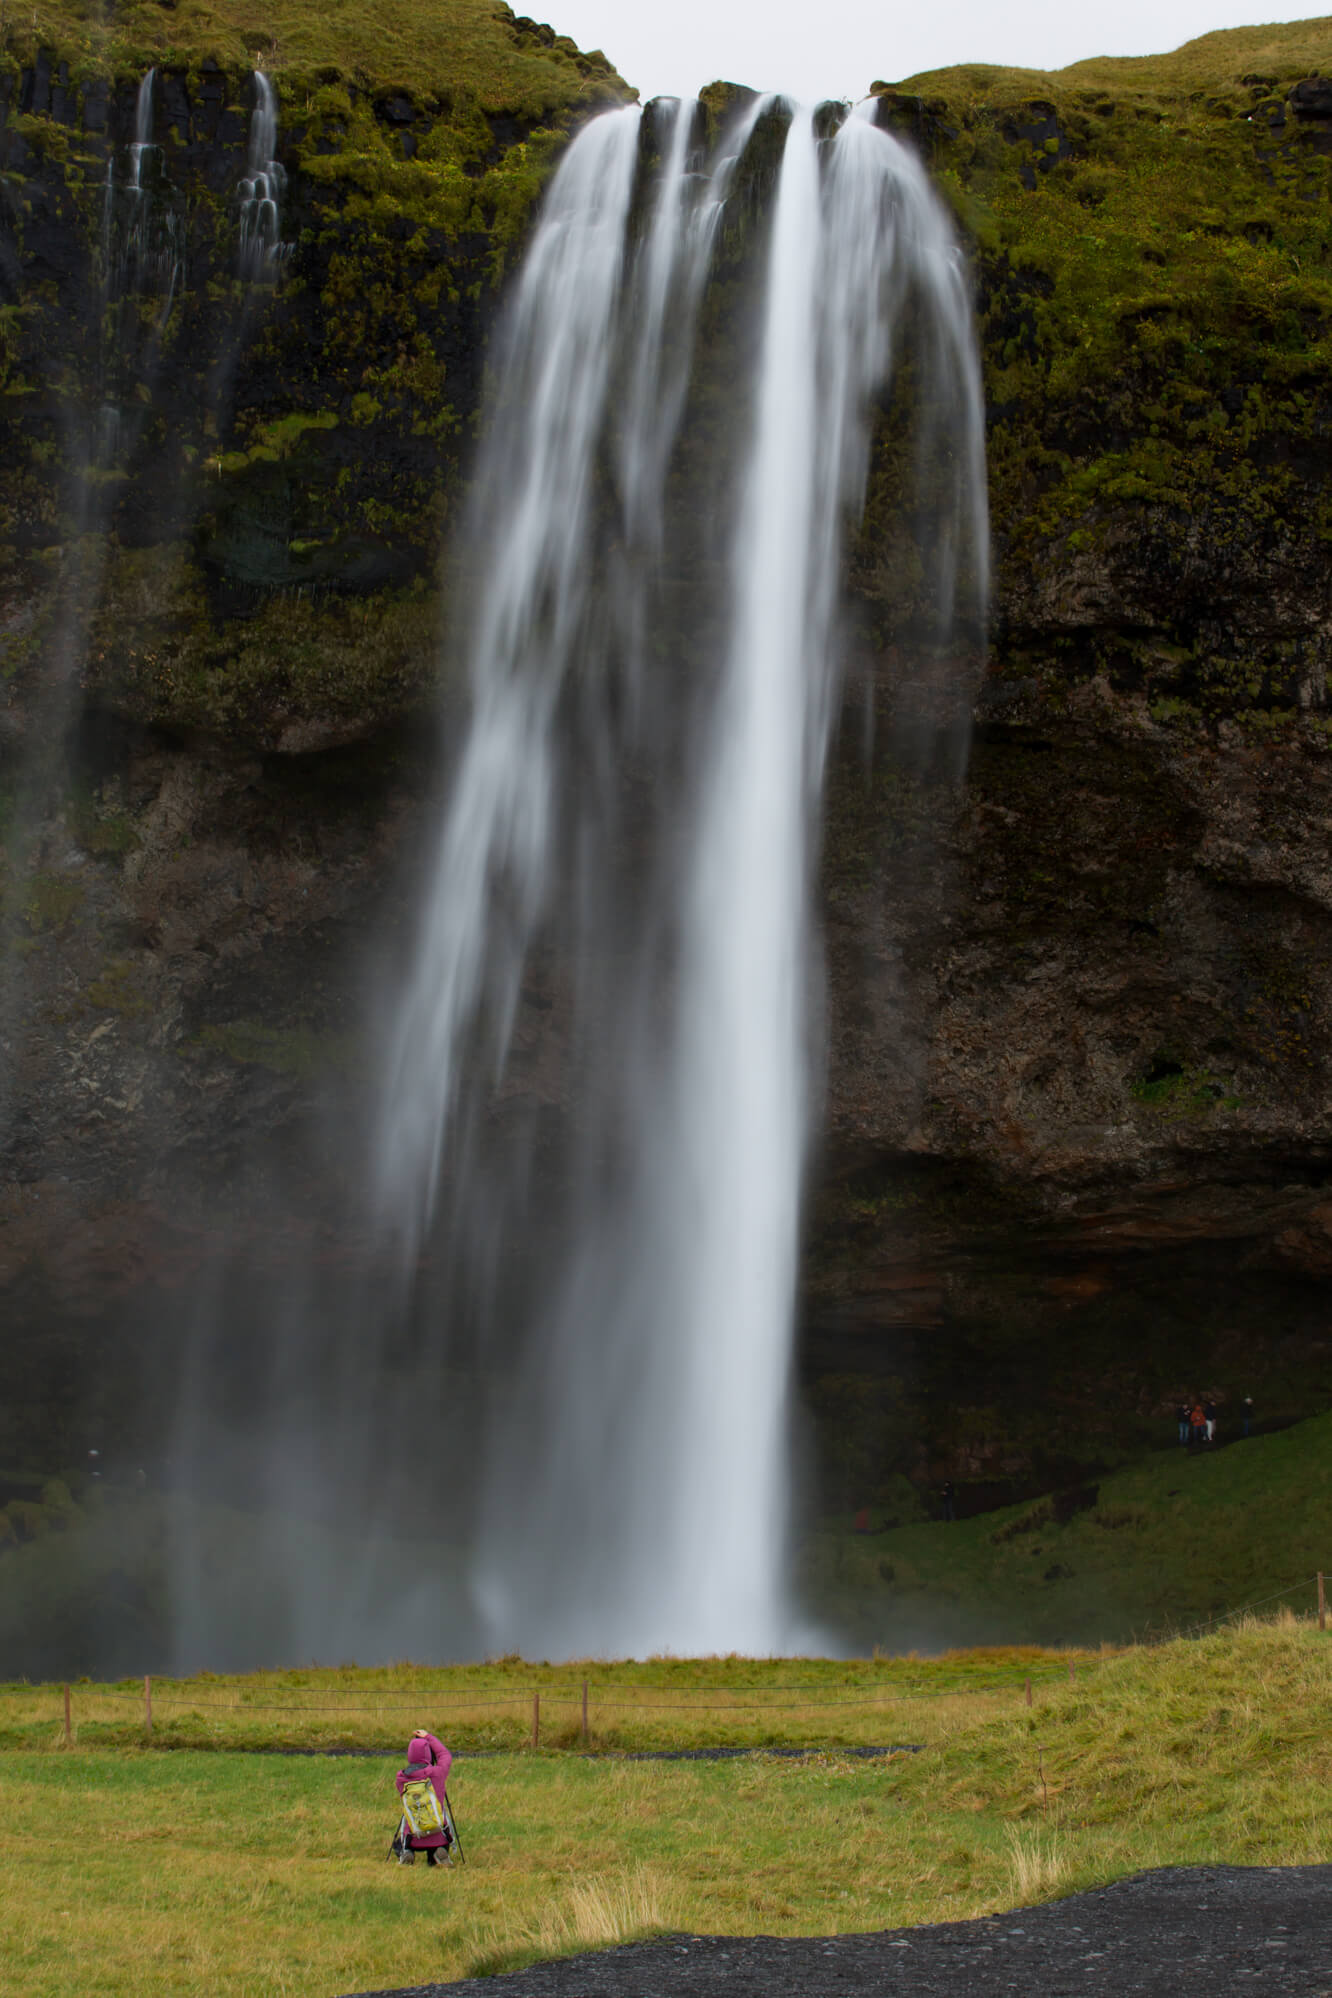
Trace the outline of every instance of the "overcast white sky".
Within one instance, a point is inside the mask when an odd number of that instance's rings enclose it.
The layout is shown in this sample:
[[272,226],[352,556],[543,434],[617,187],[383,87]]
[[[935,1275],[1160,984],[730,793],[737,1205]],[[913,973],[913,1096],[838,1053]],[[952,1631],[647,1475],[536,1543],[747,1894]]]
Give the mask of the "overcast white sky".
[[1237,6],[1218,0],[1123,0],[1117,6],[1086,7],[1064,0],[1011,0],[1006,7],[974,0],[917,0],[915,5],[885,5],[879,0],[543,0],[511,0],[515,10],[546,20],[585,49],[600,47],[644,99],[656,94],[690,95],[717,77],[809,98],[861,97],[874,79],[896,80],[928,68],[972,60],[1052,69],[1097,54],[1139,55],[1169,50],[1201,33],[1267,19],[1296,20],[1315,12],[1308,5],[1273,15],[1259,1]]

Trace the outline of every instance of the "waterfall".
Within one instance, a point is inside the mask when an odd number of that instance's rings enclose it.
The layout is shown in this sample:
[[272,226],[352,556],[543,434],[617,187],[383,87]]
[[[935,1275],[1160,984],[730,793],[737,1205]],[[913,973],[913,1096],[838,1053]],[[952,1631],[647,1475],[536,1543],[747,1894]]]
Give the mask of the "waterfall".
[[238,185],[239,221],[238,266],[240,277],[252,282],[275,276],[290,248],[281,242],[281,203],[286,191],[286,172],[276,158],[278,127],[276,94],[269,78],[260,70],[253,71],[255,101],[250,124],[245,175]]
[[137,93],[134,137],[129,149],[129,167],[127,186],[136,193],[140,191],[142,158],[145,150],[152,142],[153,120],[153,104],[156,70],[153,66],[142,77]]
[[[485,564],[469,645],[473,715],[426,898],[420,948],[392,1038],[376,1161],[380,1225],[400,1231],[406,1262],[414,1261],[433,1209],[445,1132],[461,1077],[460,1042],[486,986],[496,1061],[503,1062],[526,943],[541,906],[552,839],[553,725],[556,703],[593,613],[588,542],[594,461],[605,413],[611,336],[622,287],[624,235],[637,157],[639,112],[633,107],[593,120],[554,178],[540,229],[521,275],[500,361],[501,388],[481,466],[469,540]],[[501,893],[513,904],[507,935]]]
[[[163,299],[152,333],[154,341],[165,326],[173,304],[182,266],[181,234],[175,199],[160,150],[153,141],[153,110],[157,71],[151,67],[141,79],[136,96],[134,135],[125,151],[123,178],[117,183],[114,172],[114,154],[108,161],[103,240],[103,274],[108,303],[115,305],[140,295],[155,294]],[[118,327],[113,338],[122,345],[128,336],[128,327]]]
[[[498,348],[493,403],[464,553],[471,609],[463,638],[472,707],[425,882],[413,956],[387,1022],[374,1165],[376,1218],[409,1294],[427,1246],[449,1240],[506,1284],[502,1310],[480,1282],[480,1495],[472,1584],[492,1644],[545,1654],[786,1649],[797,1635],[785,1585],[788,1403],[802,1171],[816,1094],[817,951],[810,911],[822,775],[839,688],[837,618],[843,530],[864,501],[874,410],[908,333],[934,501],[922,566],[933,575],[936,652],[945,659],[959,589],[983,598],[985,523],[979,379],[962,270],[948,223],[917,162],[863,114],[820,142],[809,111],[790,113],[765,244],[739,263],[718,244],[754,132],[787,116],[764,100],[751,106],[710,169],[697,157],[693,106],[654,106],[655,179],[638,198],[645,129],[632,108],[593,120],[569,150],[550,190]],[[523,984],[557,961],[565,1123],[562,1184],[552,1190],[530,1129],[508,1111],[524,1088]],[[739,339],[728,411],[695,384],[710,366],[701,331],[709,266],[725,253],[729,286],[756,286],[756,318],[711,319],[708,340]]]

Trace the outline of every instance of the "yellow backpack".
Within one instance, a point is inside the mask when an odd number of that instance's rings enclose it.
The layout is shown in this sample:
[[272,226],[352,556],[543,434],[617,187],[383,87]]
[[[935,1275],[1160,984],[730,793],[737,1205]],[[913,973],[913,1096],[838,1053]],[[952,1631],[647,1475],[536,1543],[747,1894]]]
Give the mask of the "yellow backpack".
[[412,1837],[427,1837],[445,1831],[445,1820],[441,1804],[433,1785],[427,1776],[409,1778],[402,1791],[402,1811]]

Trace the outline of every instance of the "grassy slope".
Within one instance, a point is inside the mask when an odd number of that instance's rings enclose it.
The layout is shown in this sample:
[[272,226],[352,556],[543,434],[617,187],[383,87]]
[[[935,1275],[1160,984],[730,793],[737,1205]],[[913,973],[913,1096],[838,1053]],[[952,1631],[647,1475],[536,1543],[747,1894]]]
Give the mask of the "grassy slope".
[[566,36],[548,47],[511,31],[512,11],[499,0],[345,0],[338,6],[314,7],[305,0],[186,0],[169,7],[152,0],[106,9],[96,0],[44,0],[30,13],[21,9],[2,38],[20,59],[29,59],[37,47],[50,48],[79,74],[99,70],[138,75],[150,64],[191,70],[208,58],[231,70],[260,65],[279,74],[287,82],[329,80],[317,73],[330,70],[427,95],[470,91],[483,110],[546,116],[577,103],[591,74],[622,95],[625,90],[600,52],[584,58]]
[[951,94],[958,85],[997,103],[1006,95],[1028,96],[1070,86],[1145,93],[1238,90],[1240,77],[1254,73],[1288,82],[1319,71],[1332,53],[1332,16],[1279,24],[1266,24],[1216,31],[1194,39],[1169,52],[1139,57],[1089,57],[1056,72],[981,64],[961,65],[919,73],[897,87],[930,94]]
[[[1322,1811],[1332,1767],[1332,1645],[1293,1623],[1111,1658],[1077,1686],[1049,1689],[1031,1712],[1010,1702],[974,1715],[926,1755],[870,1765],[823,1754],[795,1764],[625,1765],[523,1755],[460,1763],[451,1787],[469,1863],[441,1879],[381,1863],[395,1812],[385,1764],[137,1753],[13,1754],[0,1757],[0,1857],[10,1889],[0,1902],[0,1957],[27,1998],[54,1998],[74,1987],[91,1998],[210,1992],[221,1998],[300,1997],[464,1974],[663,1927],[725,1932],[830,1933],[979,1914],[1171,1860],[1281,1863],[1326,1858]],[[63,1815],[76,1796],[83,1816],[78,1864],[72,1864]]]
[[1086,1643],[1190,1625],[1297,1584],[1307,1608],[1318,1568],[1332,1573],[1332,1415],[1323,1415],[1275,1435],[1241,1440],[1200,1455],[1166,1449],[1100,1482],[1098,1503],[1059,1525],[1047,1501],[950,1523],[930,1523],[863,1537],[838,1529],[812,1537],[806,1554],[814,1594],[826,1610],[865,1644],[994,1642]]

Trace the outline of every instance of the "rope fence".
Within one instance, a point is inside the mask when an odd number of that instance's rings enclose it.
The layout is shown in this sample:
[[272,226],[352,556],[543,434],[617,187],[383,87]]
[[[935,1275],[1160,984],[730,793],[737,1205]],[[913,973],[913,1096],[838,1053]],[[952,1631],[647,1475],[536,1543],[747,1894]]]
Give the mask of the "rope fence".
[[[155,1705],[159,1715],[171,1709],[188,1714],[219,1713],[240,1721],[252,1716],[279,1715],[289,1720],[329,1716],[371,1716],[379,1722],[407,1713],[416,1719],[426,1701],[445,1723],[450,1715],[531,1709],[530,1746],[541,1746],[541,1708],[573,1709],[579,1717],[578,1735],[584,1745],[590,1740],[592,1715],[685,1715],[698,1722],[739,1717],[756,1725],[793,1714],[838,1715],[888,1710],[944,1700],[971,1700],[1015,1690],[1030,1708],[1036,1690],[1078,1677],[1077,1663],[1070,1655],[1064,1670],[997,1675],[993,1678],[928,1689],[883,1686],[863,1693],[824,1689],[819,1681],[776,1681],[742,1690],[724,1683],[701,1682],[675,1689],[687,1696],[673,1700],[637,1698],[640,1685],[654,1692],[670,1687],[670,1681],[643,1681],[620,1687],[586,1678],[566,1685],[546,1684],[526,1692],[440,1686],[386,1692],[367,1700],[252,1699],[239,1692],[230,1699],[205,1697],[145,1675],[141,1690],[98,1685],[79,1695],[90,1703],[142,1705],[144,1738],[152,1739]],[[1315,1589],[1317,1629],[1327,1631],[1326,1576],[1320,1573],[1175,1632],[1176,1639],[1191,1639],[1261,1609]],[[64,1744],[73,1745],[74,1690],[68,1683],[62,1687]],[[794,1701],[769,1698],[770,1693],[817,1690],[823,1697]],[[1101,1660],[1083,1660],[1083,1672],[1095,1672]],[[749,1699],[737,1698],[737,1690],[749,1691]],[[39,1698],[47,1689],[30,1689]]]

